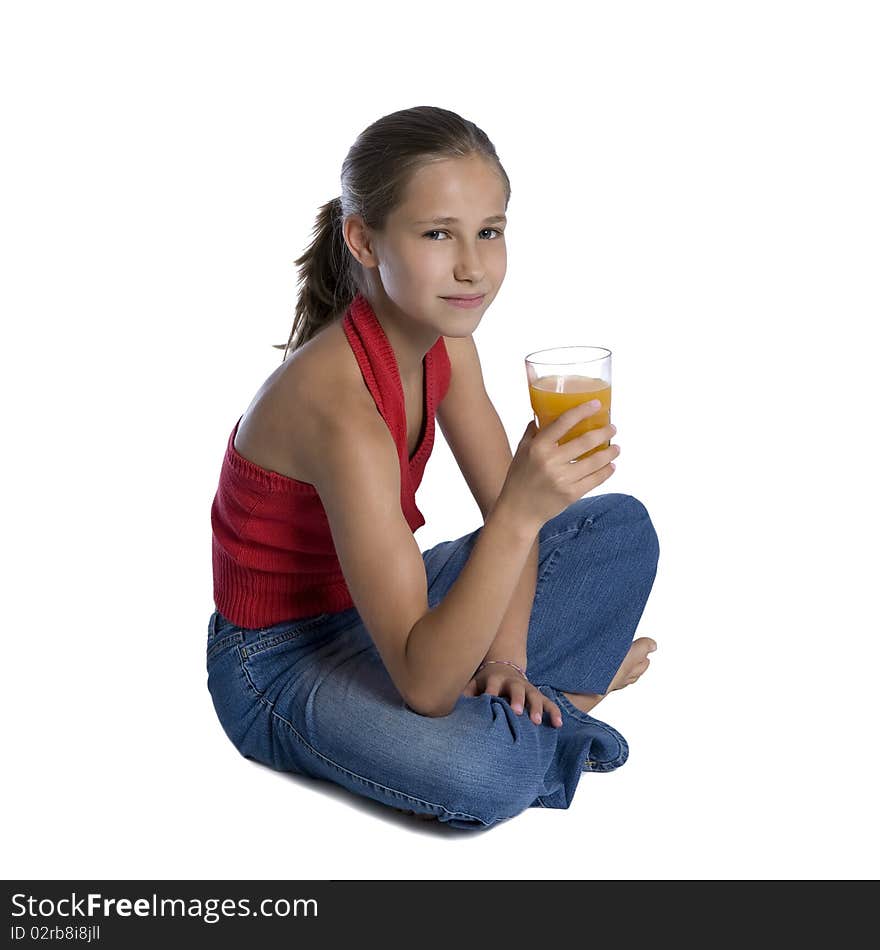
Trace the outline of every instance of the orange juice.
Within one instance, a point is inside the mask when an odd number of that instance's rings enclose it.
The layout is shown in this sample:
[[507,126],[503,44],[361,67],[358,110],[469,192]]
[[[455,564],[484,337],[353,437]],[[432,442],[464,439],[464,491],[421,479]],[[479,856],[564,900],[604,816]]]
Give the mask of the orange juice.
[[[581,403],[597,399],[602,403],[601,408],[573,427],[559,440],[559,444],[565,443],[590,430],[607,426],[610,421],[611,385],[602,379],[580,375],[550,376],[541,377],[529,386],[531,405],[538,419],[539,428],[544,428],[565,411]],[[610,444],[606,442],[580,456],[579,461]]]

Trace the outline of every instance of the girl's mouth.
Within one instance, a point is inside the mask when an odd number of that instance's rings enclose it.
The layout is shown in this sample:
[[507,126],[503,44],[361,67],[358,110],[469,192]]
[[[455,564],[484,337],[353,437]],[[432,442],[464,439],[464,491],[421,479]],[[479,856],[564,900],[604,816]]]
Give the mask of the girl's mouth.
[[440,298],[445,300],[452,305],[461,308],[474,308],[480,306],[484,299],[485,295],[482,295],[470,298],[458,297],[446,297]]

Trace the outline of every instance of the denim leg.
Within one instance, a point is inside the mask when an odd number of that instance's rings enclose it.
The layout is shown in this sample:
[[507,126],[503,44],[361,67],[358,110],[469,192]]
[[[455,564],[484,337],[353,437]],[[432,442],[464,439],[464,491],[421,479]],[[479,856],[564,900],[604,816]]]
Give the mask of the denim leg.
[[545,683],[569,692],[604,694],[629,649],[655,579],[659,555],[658,537],[645,506],[631,495],[613,493],[580,499],[541,529],[537,586],[530,618],[527,649],[529,678],[535,683]]

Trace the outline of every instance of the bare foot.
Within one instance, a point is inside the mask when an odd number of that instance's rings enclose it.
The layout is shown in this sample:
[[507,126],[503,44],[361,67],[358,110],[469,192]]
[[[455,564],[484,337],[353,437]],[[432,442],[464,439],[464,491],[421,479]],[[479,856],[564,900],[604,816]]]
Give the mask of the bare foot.
[[655,641],[648,637],[641,637],[633,641],[617,672],[609,685],[606,694],[592,694],[563,692],[576,708],[584,712],[588,712],[610,692],[635,683],[647,669],[650,663],[648,654],[658,648]]
[[647,655],[657,649],[656,641],[648,637],[640,637],[633,642],[619,669],[612,680],[606,693],[635,683],[638,679],[648,668],[650,661]]

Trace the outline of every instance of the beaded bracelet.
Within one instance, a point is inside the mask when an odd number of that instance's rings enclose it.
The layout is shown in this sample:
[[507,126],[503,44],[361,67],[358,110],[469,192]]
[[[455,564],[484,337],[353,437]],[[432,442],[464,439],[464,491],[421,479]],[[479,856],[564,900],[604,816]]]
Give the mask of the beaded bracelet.
[[508,665],[515,669],[527,680],[526,672],[517,665],[510,661],[504,660],[489,660],[487,661],[483,661],[477,669],[474,674],[475,675],[487,665],[493,663],[498,663]]

